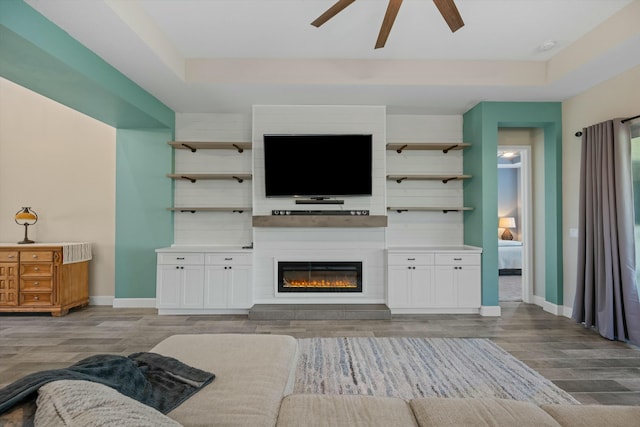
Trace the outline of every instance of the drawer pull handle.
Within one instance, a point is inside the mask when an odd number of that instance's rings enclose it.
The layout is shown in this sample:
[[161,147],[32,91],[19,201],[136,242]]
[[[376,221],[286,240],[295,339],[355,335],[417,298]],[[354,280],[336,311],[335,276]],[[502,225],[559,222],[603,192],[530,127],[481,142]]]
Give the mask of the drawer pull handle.
[[15,256],[13,255],[8,255],[9,260],[10,259],[15,258]]
[[415,258],[407,258],[408,261],[415,261]]
[[462,258],[453,258],[454,261],[462,261]]
[[183,260],[186,258],[182,257],[176,257],[177,260]]
[[227,257],[229,258],[224,258],[225,261],[230,261],[234,259],[231,257]]

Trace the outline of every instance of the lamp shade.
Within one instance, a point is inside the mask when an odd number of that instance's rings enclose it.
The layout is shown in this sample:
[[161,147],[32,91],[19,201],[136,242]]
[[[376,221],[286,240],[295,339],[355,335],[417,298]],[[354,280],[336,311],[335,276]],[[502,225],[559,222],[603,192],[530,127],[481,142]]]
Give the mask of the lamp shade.
[[37,213],[33,212],[30,207],[24,207],[15,214],[15,222],[21,225],[27,224],[31,225],[36,223],[38,219]]
[[516,224],[515,223],[515,218],[511,217],[501,217],[500,219],[499,217],[499,222],[498,227],[501,228],[515,228]]

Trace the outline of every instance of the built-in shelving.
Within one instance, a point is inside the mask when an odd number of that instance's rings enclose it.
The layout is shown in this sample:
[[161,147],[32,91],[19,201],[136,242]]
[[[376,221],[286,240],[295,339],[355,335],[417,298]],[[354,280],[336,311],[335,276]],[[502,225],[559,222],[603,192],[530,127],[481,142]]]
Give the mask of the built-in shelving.
[[240,173],[216,174],[202,173],[178,173],[176,174],[167,174],[167,177],[178,180],[187,180],[193,183],[197,182],[199,180],[219,180],[232,179],[237,181],[241,183],[245,180],[249,180],[252,178],[252,174]]
[[234,212],[236,213],[251,212],[252,208],[250,207],[174,207],[170,208],[167,208],[167,210],[184,213],[209,212]]
[[410,211],[422,211],[441,212],[446,213],[451,212],[470,211],[474,209],[470,207],[426,207],[422,206],[418,207],[417,206],[411,207],[396,207],[390,206],[386,208],[389,211],[394,211],[400,213]]
[[400,183],[406,180],[437,180],[441,181],[446,184],[447,182],[457,180],[462,180],[471,178],[471,175],[452,174],[448,175],[438,174],[440,175],[426,174],[405,174],[401,175],[387,175],[387,180],[397,181],[395,182]]
[[453,150],[460,150],[470,146],[472,144],[466,143],[453,143],[449,142],[439,143],[418,143],[405,142],[401,143],[387,143],[386,148],[390,150],[396,151],[397,153],[401,153],[405,150],[442,150],[445,154]]
[[246,150],[250,150],[252,146],[251,142],[232,142],[210,141],[170,141],[168,144],[177,149],[186,149],[195,152],[199,149],[232,149],[236,150],[240,153],[242,153]]

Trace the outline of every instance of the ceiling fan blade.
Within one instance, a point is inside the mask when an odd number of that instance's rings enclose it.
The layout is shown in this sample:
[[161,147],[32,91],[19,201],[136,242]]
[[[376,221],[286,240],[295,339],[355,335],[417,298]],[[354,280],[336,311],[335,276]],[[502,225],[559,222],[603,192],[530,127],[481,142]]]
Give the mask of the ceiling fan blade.
[[453,33],[465,25],[460,14],[455,4],[454,0],[433,0],[435,4],[439,10],[442,16],[450,28]]
[[389,0],[388,6],[381,26],[377,41],[376,42],[375,49],[381,48],[385,46],[386,41],[389,35],[398,12],[400,7],[402,3],[402,0]]
[[320,27],[322,25],[337,14],[355,1],[356,0],[338,0],[337,2],[321,15],[315,20],[310,24],[316,27]]

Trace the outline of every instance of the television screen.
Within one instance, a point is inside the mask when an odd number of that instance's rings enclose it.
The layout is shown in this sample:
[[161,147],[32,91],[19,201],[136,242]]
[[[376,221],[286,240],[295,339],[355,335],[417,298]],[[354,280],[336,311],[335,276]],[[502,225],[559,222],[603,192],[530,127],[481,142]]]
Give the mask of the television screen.
[[288,196],[324,197],[339,196],[364,196],[372,194],[372,134],[319,135],[264,135],[265,192],[267,197]]

